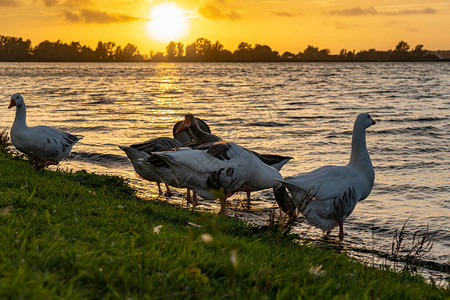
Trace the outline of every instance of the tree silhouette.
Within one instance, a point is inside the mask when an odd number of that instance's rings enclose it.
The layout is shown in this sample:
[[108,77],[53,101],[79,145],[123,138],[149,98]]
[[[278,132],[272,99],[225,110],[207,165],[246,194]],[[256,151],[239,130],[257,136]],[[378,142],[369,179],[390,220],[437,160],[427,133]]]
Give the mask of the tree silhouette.
[[23,60],[29,57],[31,53],[31,41],[29,40],[24,41],[20,38],[5,36],[0,36],[0,60],[13,61],[19,60]]
[[185,55],[187,59],[196,59],[197,54],[197,50],[196,47],[197,47],[195,43],[187,45],[185,51],[186,51],[186,55]]
[[233,52],[233,56],[235,60],[240,61],[249,61],[251,57],[251,52],[252,54],[253,49],[251,44],[245,42],[241,42],[238,46],[237,50]]
[[211,59],[211,57],[212,45],[210,40],[203,38],[198,38],[195,42],[187,46],[186,47],[186,57],[195,61],[207,61]]
[[423,57],[426,53],[427,52],[424,48],[424,45],[420,44],[419,44],[417,45],[416,45],[413,51],[414,54],[419,57]]
[[182,57],[184,53],[184,47],[183,43],[179,42],[177,43],[176,44],[176,56],[178,57]]
[[123,48],[125,49],[121,49],[121,46],[117,46],[114,53],[114,60],[117,61],[142,61],[143,57],[139,54],[138,48],[134,45],[130,43],[129,43]]
[[[409,45],[404,41],[399,41],[394,50],[378,51],[373,48],[357,52],[343,49],[336,55],[331,55],[329,49],[320,49],[311,45],[297,55],[290,52],[285,52],[280,56],[278,52],[273,50],[267,45],[256,44],[253,48],[249,43],[241,42],[233,53],[225,48],[219,41],[213,43],[205,38],[199,38],[184,49],[184,44],[172,41],[166,46],[166,56],[161,52],[155,53],[150,51],[151,61],[245,61],[327,61],[439,61],[439,57],[424,49],[423,44],[418,44],[411,51]],[[73,41],[69,44],[61,41],[51,42],[47,40],[32,48],[31,41],[20,38],[0,35],[0,61],[107,61],[144,61],[143,57],[136,46],[130,43],[123,47],[111,41],[106,43],[99,41],[95,50],[78,42]]]
[[152,61],[159,62],[160,62],[165,60],[164,53],[160,52],[158,52],[151,56]]
[[166,47],[166,57],[169,59],[173,59],[175,56],[177,52],[177,44],[175,42],[171,41]]
[[294,54],[290,52],[287,51],[282,54],[282,58],[287,59],[291,59],[295,57],[295,54]]
[[400,41],[395,48],[395,50],[393,51],[400,52],[407,52],[410,48],[410,47],[406,42],[402,41]]
[[265,45],[256,44],[255,47],[252,52],[252,59],[255,61],[273,61],[278,59],[278,52],[272,50],[269,46]]

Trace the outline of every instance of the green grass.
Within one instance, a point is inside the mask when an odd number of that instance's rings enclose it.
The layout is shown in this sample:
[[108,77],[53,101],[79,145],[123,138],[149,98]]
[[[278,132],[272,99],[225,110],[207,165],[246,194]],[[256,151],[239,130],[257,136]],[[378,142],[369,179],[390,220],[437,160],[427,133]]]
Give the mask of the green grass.
[[[235,220],[205,213],[193,212],[137,198],[122,178],[78,172],[35,170],[25,161],[0,152],[0,299],[116,298],[149,299],[195,298],[214,299],[229,298],[252,299],[374,299],[378,298],[401,299],[442,299],[450,297],[449,290],[426,284],[422,278],[408,274],[376,269],[354,261],[325,247],[299,246],[292,241],[292,237],[255,229]],[[159,234],[154,232],[154,228],[162,224]],[[213,237],[209,243],[202,233]]]

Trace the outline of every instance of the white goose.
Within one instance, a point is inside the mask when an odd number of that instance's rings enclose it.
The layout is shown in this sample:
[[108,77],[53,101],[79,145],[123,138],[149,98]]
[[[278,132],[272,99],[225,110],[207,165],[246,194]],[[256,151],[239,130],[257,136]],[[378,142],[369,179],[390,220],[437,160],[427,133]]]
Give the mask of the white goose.
[[13,94],[11,98],[9,109],[16,106],[16,112],[15,119],[10,132],[11,140],[16,149],[24,153],[29,157],[36,167],[41,168],[51,165],[56,165],[62,160],[68,157],[74,144],[78,142],[81,138],[54,128],[45,126],[28,127],[26,123],[26,107],[23,98],[20,94]]
[[[282,177],[276,169],[265,164],[254,154],[233,143],[219,142],[206,144],[201,145],[195,149],[187,148],[181,148],[176,151],[158,152],[154,153],[150,158],[141,160],[144,165],[158,172],[163,169],[170,170],[175,181],[182,185],[186,186],[198,193],[203,198],[212,200],[219,198],[221,202],[221,207],[220,214],[225,214],[225,203],[227,196],[242,186],[251,186],[253,190],[260,190],[268,188],[281,188],[280,183],[276,182],[275,178],[282,179]],[[160,167],[165,164],[165,168]]]
[[[350,215],[358,202],[367,198],[371,191],[374,184],[375,173],[373,167],[366,145],[366,129],[376,123],[368,113],[363,113],[358,115],[354,124],[350,162],[345,166],[325,166],[307,173],[303,173],[277,181],[281,182],[290,192],[292,200],[299,211],[303,213],[310,223],[317,227],[329,232],[333,227],[339,226],[339,236],[342,240],[344,236],[343,225],[344,220]],[[279,194],[283,198],[287,193]],[[281,201],[289,201],[286,199],[281,199]]]
[[[197,122],[201,120],[195,117],[191,114],[185,114],[185,120],[177,130],[174,134],[188,133],[192,141],[191,145],[199,145],[207,143],[212,143],[216,142],[223,141],[221,138],[204,130],[199,122]],[[254,151],[249,150],[245,149],[260,159],[264,163],[280,171],[280,169],[293,157],[287,157],[287,156],[260,154]],[[233,192],[242,191],[247,192],[247,199],[250,199],[251,192],[259,190],[260,189],[255,189],[251,186],[242,186]]]

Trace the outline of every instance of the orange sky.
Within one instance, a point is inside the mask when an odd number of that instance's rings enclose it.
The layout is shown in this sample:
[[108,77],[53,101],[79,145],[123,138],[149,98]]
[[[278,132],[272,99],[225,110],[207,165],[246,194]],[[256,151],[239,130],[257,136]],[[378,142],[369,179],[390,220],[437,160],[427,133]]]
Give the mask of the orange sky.
[[178,1],[108,0],[0,0],[0,34],[21,37],[32,40],[33,46],[44,40],[55,41],[59,39],[65,42],[77,41],[94,48],[99,40],[106,42],[113,41],[123,46],[130,41],[137,46],[142,54],[148,54],[150,50],[164,51],[167,41],[163,42],[157,41],[146,29],[151,16],[152,8],[162,3],[172,3],[181,8],[186,19],[186,34],[174,41],[190,44],[198,37],[204,37],[213,41],[220,40],[227,49],[233,51],[241,41],[269,45],[272,49],[280,52],[289,51],[296,53],[303,50],[309,45],[330,49],[334,55],[344,48],[357,51],[372,48],[379,50],[394,49],[399,40],[403,40],[413,47],[418,44],[423,44],[426,49],[435,50],[450,49],[450,0],[427,1],[405,0],[390,1],[386,0],[366,0],[362,1],[346,0],[238,0],[182,0]]

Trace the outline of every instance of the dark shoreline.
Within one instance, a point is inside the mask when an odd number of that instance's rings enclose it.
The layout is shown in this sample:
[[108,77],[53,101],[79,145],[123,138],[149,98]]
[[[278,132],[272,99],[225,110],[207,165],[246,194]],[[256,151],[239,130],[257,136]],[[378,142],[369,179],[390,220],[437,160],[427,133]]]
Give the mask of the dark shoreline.
[[154,60],[134,61],[97,61],[67,60],[4,60],[0,60],[0,63],[390,63],[421,63],[425,62],[429,63],[433,63],[450,62],[450,57],[449,59],[429,60],[382,60],[378,61],[368,60],[311,60],[307,61],[297,60],[284,60],[262,61],[207,61],[185,60],[180,61],[174,60],[152,61]]

